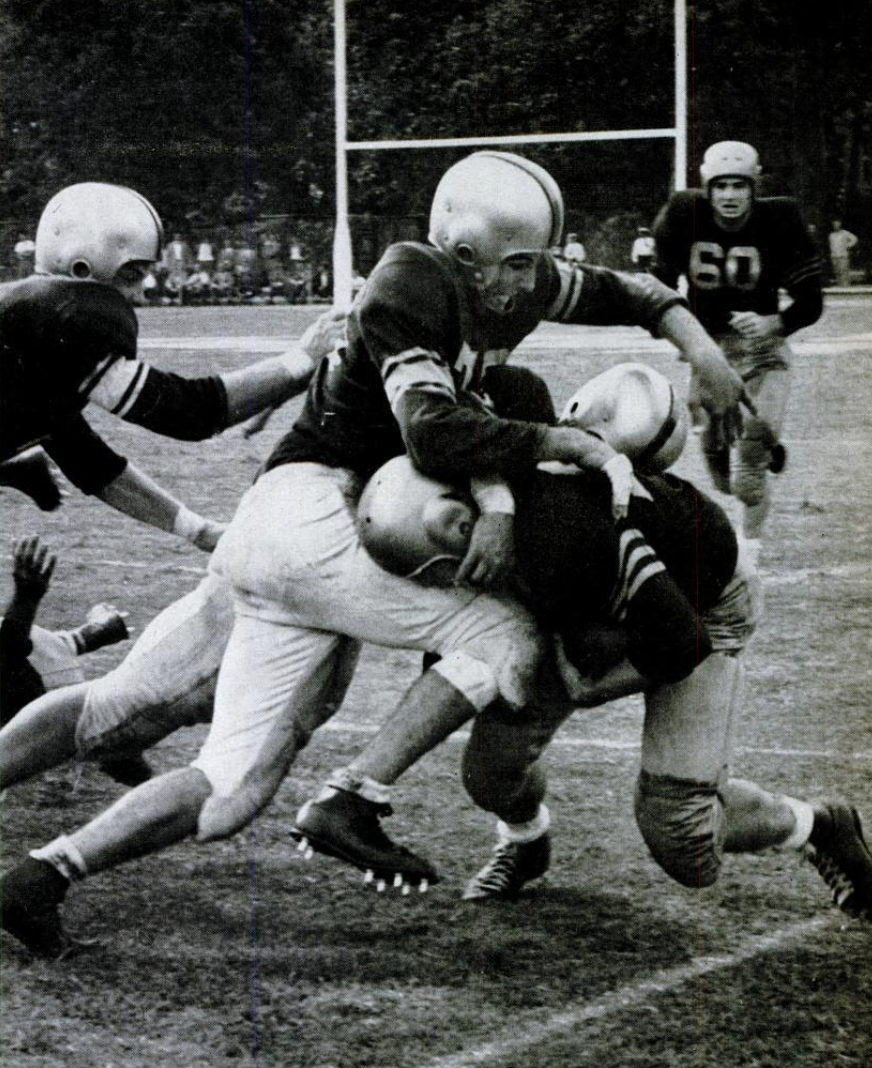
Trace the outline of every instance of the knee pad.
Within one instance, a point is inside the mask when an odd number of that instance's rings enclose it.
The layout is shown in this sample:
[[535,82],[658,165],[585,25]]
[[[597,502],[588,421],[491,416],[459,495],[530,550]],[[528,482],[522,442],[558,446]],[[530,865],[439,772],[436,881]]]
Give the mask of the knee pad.
[[649,774],[642,770],[637,782],[635,800],[635,814],[638,827],[654,859],[669,876],[684,886],[696,889],[711,886],[717,881],[723,857],[724,831],[723,805],[718,795],[718,785]]

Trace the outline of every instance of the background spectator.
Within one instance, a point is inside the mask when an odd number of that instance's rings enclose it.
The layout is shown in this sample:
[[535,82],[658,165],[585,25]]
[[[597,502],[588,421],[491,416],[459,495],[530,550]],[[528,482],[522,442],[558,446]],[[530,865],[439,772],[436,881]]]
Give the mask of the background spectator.
[[649,271],[654,263],[656,247],[655,239],[647,227],[640,226],[631,248],[631,262],[637,271]]
[[829,242],[830,258],[835,284],[839,286],[851,286],[851,253],[858,243],[858,238],[852,233],[842,227],[841,219],[834,219],[832,225],[832,230],[829,235]]
[[25,233],[21,232],[14,247],[15,271],[16,278],[24,278],[33,273],[35,250],[35,242]]
[[577,234],[575,233],[569,233],[567,237],[567,242],[563,251],[564,258],[571,264],[579,264],[585,261],[586,257],[586,251]]

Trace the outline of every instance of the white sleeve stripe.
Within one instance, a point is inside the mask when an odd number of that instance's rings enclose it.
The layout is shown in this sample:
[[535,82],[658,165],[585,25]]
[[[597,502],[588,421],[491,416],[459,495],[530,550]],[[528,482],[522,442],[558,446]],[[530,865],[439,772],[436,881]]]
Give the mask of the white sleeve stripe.
[[108,411],[123,417],[127,414],[141,392],[148,375],[149,366],[137,360],[120,359],[115,361],[105,372],[88,394],[89,400]]
[[408,390],[415,389],[439,393],[456,400],[456,393],[453,379],[450,370],[446,364],[434,354],[422,349],[414,349],[390,358],[383,363],[382,374],[385,391],[392,409],[395,410],[400,399]]
[[79,388],[81,393],[88,396],[103,376],[111,364],[122,357],[112,355],[106,357],[98,363],[91,373],[81,384]]
[[558,264],[558,273],[560,281],[560,289],[558,295],[546,313],[546,319],[550,321],[556,321],[568,318],[574,310],[580,297],[583,280],[583,274],[576,269],[562,264]]
[[150,370],[150,366],[145,364],[140,364],[139,369],[134,380],[130,384],[126,392],[115,411],[115,414],[122,418],[126,417],[141,393],[144,386]]
[[650,579],[661,573],[664,573],[666,569],[662,562],[658,560],[654,560],[650,562],[635,575],[631,583],[627,592],[627,600],[630,601],[636,596],[643,585]]

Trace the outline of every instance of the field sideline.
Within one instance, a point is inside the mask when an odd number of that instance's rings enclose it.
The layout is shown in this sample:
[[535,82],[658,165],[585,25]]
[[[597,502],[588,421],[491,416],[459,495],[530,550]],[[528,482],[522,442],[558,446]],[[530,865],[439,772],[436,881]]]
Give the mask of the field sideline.
[[[323,858],[303,862],[286,834],[297,807],[330,769],[344,762],[379,724],[418,670],[412,654],[368,649],[345,706],[302,756],[271,808],[244,835],[205,847],[185,844],[75,887],[65,913],[72,928],[102,942],[91,953],[57,964],[36,963],[9,940],[0,945],[0,1068],[789,1068],[872,1065],[872,930],[829,908],[827,890],[811,867],[792,856],[729,857],[719,887],[696,895],[672,884],[649,858],[632,820],[632,790],[638,759],[640,704],[632,699],[574,716],[551,749],[551,807],[555,822],[555,864],[548,878],[517,902],[473,908],[459,901],[460,888],[491,847],[491,822],[469,804],[457,779],[462,732],[403,779],[388,830],[433,858],[445,880],[425,896],[376,895],[350,871]],[[762,563],[768,615],[750,653],[737,770],[770,786],[814,798],[837,792],[855,800],[872,826],[872,671],[872,297],[830,296],[823,320],[797,337],[794,384],[786,436],[791,461],[779,480]],[[56,514],[43,515],[11,490],[3,490],[2,597],[8,597],[10,539],[39,530],[61,558],[39,622],[50,627],[75,623],[91,603],[106,599],[126,608],[136,629],[196,583],[207,562],[201,553],[74,494]],[[143,354],[157,365],[190,374],[229,369],[283,348],[317,313],[310,307],[144,309],[140,314]],[[95,414],[109,441],[199,511],[226,519],[295,408],[289,405],[250,443],[234,432],[200,445],[169,442]],[[668,345],[634,329],[569,329],[548,325],[527,341],[516,358],[546,376],[559,407],[584,378],[622,360],[644,358],[684,389],[687,371]],[[94,769],[68,767],[6,794],[2,802],[2,866],[98,812],[121,792]],[[199,728],[170,737],[151,756],[162,771],[190,760],[203,732]],[[707,486],[694,441],[676,470]],[[87,658],[91,676],[109,669],[124,652],[118,647]]]

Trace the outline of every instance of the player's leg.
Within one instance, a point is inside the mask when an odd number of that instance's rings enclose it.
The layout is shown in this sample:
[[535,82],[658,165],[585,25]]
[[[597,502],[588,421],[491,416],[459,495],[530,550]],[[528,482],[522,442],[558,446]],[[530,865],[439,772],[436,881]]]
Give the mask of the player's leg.
[[785,343],[777,351],[783,355],[773,356],[771,364],[747,381],[747,389],[757,409],[757,416],[747,416],[738,448],[733,481],[735,495],[743,504],[742,532],[747,542],[759,542],[771,505],[770,472],[781,472],[785,462],[784,448],[780,441],[790,389],[791,375],[787,359],[789,352]]
[[74,756],[76,749],[76,729],[84,704],[89,683],[81,683],[50,691],[29,704],[0,730],[0,788],[5,789],[27,780],[36,774],[53,768]]

